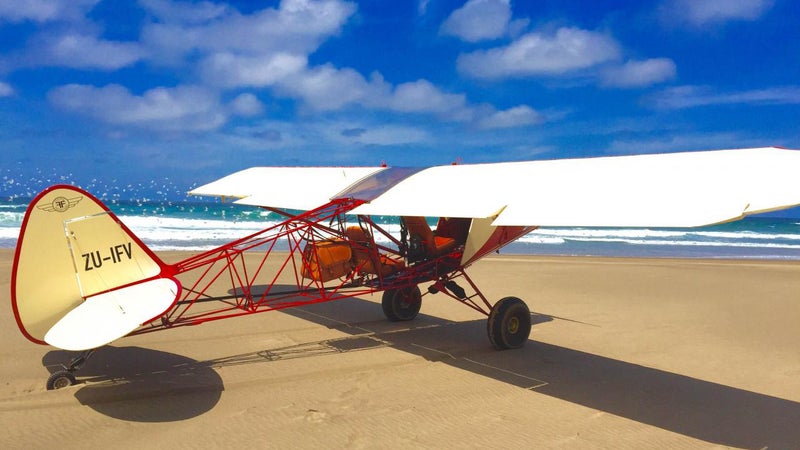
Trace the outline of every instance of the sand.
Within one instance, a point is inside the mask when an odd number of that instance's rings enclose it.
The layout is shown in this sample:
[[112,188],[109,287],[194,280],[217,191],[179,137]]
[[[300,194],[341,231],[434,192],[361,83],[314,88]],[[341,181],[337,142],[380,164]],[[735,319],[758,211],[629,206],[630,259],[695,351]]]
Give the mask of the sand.
[[[86,382],[54,392],[44,390],[49,368],[70,358],[68,353],[28,342],[17,330],[8,298],[12,250],[0,250],[0,430],[1,448],[530,448],[800,448],[800,262],[774,262],[493,256],[477,263],[469,272],[492,300],[513,294],[524,299],[535,313],[531,340],[523,349],[499,352],[489,347],[484,317],[443,296],[426,296],[420,316],[412,323],[386,323],[377,295],[126,338],[98,351],[78,375]],[[166,254],[168,261],[182,255]]]

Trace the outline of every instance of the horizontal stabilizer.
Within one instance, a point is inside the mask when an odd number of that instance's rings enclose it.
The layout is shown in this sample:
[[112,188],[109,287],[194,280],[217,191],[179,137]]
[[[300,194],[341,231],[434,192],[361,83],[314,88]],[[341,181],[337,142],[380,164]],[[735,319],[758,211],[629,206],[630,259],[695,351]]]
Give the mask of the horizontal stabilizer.
[[180,293],[180,288],[176,282],[169,278],[159,278],[90,297],[63,317],[46,333],[44,340],[49,344],[62,349],[75,351],[93,349],[111,342],[128,334],[137,328],[164,313],[174,302]]

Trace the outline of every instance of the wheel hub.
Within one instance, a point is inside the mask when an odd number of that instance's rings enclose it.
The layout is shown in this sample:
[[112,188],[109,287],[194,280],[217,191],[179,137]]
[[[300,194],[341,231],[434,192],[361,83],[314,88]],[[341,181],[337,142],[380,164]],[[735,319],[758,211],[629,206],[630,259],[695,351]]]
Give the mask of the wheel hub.
[[509,321],[507,329],[508,329],[509,333],[514,334],[518,332],[520,327],[520,323],[518,318],[516,317],[512,317]]

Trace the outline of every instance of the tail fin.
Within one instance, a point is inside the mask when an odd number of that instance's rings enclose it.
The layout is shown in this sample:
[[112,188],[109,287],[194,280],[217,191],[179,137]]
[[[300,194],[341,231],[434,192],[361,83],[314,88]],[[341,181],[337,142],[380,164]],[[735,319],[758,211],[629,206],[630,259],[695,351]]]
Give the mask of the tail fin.
[[79,350],[97,347],[128,334],[140,325],[164,313],[175,302],[180,290],[179,285],[170,276],[170,268],[151,251],[104,205],[89,193],[71,186],[60,185],[49,188],[38,195],[28,207],[17,244],[11,283],[12,306],[21,332],[31,341],[42,344],[46,343],[69,350]]

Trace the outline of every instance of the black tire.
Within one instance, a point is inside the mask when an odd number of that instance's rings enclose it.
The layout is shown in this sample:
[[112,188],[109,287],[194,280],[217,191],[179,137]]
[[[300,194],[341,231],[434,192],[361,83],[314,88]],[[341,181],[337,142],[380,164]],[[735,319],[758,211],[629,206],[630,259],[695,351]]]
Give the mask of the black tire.
[[420,310],[422,301],[421,291],[418,286],[414,286],[406,288],[389,290],[385,291],[382,297],[382,307],[385,315],[389,321],[409,321],[415,318]]
[[493,307],[489,315],[487,326],[487,330],[489,338],[493,346],[499,350],[513,349],[522,347],[528,340],[531,328],[531,317],[529,309],[525,303],[520,299],[515,297],[505,297],[496,303]]
[[50,375],[47,381],[47,390],[55,390],[64,388],[73,385],[77,383],[75,376],[69,371],[59,371]]

